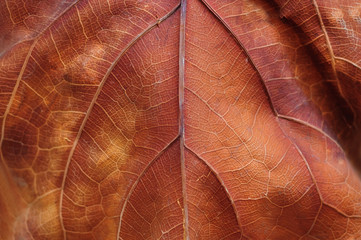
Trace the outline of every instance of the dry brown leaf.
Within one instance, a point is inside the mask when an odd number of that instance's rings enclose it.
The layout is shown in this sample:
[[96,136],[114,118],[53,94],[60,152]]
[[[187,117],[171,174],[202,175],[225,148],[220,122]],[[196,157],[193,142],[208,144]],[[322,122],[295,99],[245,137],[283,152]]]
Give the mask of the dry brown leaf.
[[361,165],[361,93],[361,5],[358,0],[189,0],[115,1],[5,0],[0,3],[0,120],[1,124],[0,201],[0,239],[9,239],[304,239],[361,239],[361,180],[357,172]]

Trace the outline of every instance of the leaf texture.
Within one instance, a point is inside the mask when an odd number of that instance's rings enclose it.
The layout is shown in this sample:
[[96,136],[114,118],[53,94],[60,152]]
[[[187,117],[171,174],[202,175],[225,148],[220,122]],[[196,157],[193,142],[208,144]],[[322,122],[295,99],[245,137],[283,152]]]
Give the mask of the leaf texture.
[[357,1],[329,0],[325,1],[213,0],[89,1],[6,1],[0,2],[0,119],[1,123],[0,202],[0,239],[287,239],[361,239],[361,150],[360,68],[361,4]]

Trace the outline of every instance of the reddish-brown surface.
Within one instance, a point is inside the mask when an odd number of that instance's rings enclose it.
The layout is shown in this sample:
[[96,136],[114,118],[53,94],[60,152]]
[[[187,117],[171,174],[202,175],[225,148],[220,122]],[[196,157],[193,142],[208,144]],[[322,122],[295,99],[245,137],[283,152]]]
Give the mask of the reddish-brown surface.
[[361,239],[361,180],[356,171],[361,167],[361,133],[361,5],[358,1],[326,0],[202,0],[105,1],[16,1],[5,0],[0,3],[0,120],[1,124],[0,199],[0,239],[261,239]]

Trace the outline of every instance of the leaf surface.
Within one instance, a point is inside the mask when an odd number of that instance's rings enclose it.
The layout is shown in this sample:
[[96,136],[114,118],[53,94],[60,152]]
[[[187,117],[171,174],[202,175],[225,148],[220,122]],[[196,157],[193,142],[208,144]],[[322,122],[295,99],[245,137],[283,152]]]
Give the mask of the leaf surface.
[[361,182],[358,172],[360,160],[360,54],[358,41],[361,35],[360,4],[355,1],[209,0],[91,1],[5,1],[1,3],[0,73],[1,167],[0,181],[1,239],[309,239],[361,239]]

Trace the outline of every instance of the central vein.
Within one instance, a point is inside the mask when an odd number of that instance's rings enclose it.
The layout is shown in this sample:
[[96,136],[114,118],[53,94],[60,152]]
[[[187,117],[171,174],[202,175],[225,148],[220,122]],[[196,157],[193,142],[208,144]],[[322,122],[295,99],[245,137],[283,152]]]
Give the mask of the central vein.
[[184,239],[189,239],[188,226],[188,209],[187,205],[186,182],[186,171],[185,166],[184,143],[184,96],[185,62],[185,31],[186,25],[185,27],[186,17],[186,0],[182,0],[181,3],[180,29],[179,60],[179,121],[180,151],[181,168],[182,176],[182,181],[183,203],[183,214],[184,222],[183,220],[184,235]]

